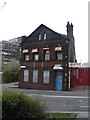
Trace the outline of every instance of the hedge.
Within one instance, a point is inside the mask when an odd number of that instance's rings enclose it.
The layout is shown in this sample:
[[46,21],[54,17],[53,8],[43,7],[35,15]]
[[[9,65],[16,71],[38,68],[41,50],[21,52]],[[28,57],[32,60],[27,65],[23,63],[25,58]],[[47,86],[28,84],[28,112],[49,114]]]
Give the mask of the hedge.
[[47,108],[46,105],[42,104],[38,99],[33,99],[25,94],[21,93],[11,92],[12,91],[8,92],[7,91],[3,93],[2,98],[2,120],[6,119],[5,120],[13,119],[17,120],[18,119],[22,119],[26,120],[26,119],[30,120],[28,119],[32,120],[33,119],[38,120],[44,118],[46,118],[47,114],[46,112]]

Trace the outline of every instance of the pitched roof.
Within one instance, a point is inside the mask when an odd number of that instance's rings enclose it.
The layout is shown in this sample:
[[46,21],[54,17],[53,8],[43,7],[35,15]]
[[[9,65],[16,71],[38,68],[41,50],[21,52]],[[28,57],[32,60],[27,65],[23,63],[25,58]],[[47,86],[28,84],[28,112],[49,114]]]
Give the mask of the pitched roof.
[[40,28],[42,27],[47,29],[57,34],[57,35],[61,35],[62,37],[67,38],[67,35],[61,34],[55,31],[43,24],[42,24],[36,28],[28,37],[29,37],[36,31]]
[[66,41],[67,37],[67,35],[61,34],[57,32],[56,32],[43,24],[42,24],[34,30],[27,38],[23,40],[21,44],[26,43],[30,43],[28,42],[32,43],[30,42],[36,42],[38,39],[39,34],[42,34],[42,36],[45,32],[47,35],[47,40],[55,40],[55,39],[59,40],[63,40],[63,42]]

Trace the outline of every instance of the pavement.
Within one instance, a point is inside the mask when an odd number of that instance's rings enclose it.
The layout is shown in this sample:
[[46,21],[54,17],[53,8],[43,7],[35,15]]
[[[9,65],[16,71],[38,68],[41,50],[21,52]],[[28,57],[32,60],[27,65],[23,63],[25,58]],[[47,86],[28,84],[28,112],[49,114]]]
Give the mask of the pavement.
[[[80,119],[84,118],[84,120],[87,119],[89,120],[90,118],[90,112],[86,111],[88,112],[81,112],[83,111],[79,112],[75,111],[76,114],[77,112],[77,118],[82,118]],[[14,88],[17,89],[18,87],[18,82],[15,83],[5,84],[2,85],[3,90],[4,89],[10,88],[8,89],[12,88],[10,89]],[[56,91],[56,94],[60,93],[61,95],[67,94],[71,92],[71,95],[74,95],[72,94],[73,92],[78,95],[80,95],[77,93],[82,92],[84,94],[86,94],[86,92],[88,96],[88,91],[68,91],[70,92],[61,91],[57,92],[59,91]],[[39,93],[43,94],[43,91],[41,90],[33,90],[32,89],[30,90],[34,92],[35,91],[36,94],[36,91],[38,92],[37,93],[41,94]],[[44,90],[44,94],[46,92],[47,94],[47,91]],[[26,91],[28,89],[23,89]],[[21,89],[19,90],[24,90],[22,89]],[[52,90],[51,94],[53,92]],[[66,111],[65,111],[63,112],[68,112]],[[61,93],[62,93],[63,94],[61,94]]]
[[77,118],[86,118],[90,119],[89,113],[90,114],[89,112],[79,112],[76,114],[78,114]]

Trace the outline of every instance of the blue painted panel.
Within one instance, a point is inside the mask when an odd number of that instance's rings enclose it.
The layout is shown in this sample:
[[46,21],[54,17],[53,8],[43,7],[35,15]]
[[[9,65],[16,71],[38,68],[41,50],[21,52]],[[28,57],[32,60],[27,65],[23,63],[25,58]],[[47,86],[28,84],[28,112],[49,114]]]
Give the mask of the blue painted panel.
[[57,72],[56,75],[56,85],[55,86],[56,90],[62,90],[62,76],[61,72]]

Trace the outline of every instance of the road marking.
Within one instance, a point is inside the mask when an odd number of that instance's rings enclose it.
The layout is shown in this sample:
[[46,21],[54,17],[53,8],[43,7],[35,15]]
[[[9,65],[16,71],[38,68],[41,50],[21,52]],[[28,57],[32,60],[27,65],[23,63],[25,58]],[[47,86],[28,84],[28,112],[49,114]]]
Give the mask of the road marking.
[[34,94],[28,94],[31,96],[37,96],[46,97],[50,97],[57,98],[55,97],[60,98],[90,98],[87,96],[62,96],[50,95],[46,95]]
[[82,107],[86,108],[90,107],[90,106],[79,106]]
[[40,95],[43,97],[51,97],[64,98],[89,98],[86,96],[60,96],[48,95]]

